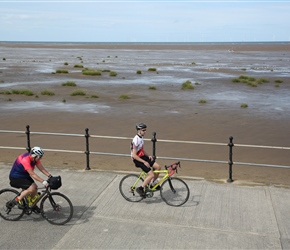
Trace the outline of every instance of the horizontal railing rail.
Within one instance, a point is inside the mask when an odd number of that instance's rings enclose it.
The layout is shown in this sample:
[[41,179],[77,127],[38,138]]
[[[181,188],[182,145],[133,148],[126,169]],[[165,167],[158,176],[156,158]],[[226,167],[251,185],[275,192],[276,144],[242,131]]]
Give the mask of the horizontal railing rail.
[[[174,160],[186,161],[199,162],[210,163],[227,164],[228,162],[229,161],[210,160],[191,158],[182,158],[174,157],[158,156],[157,159]],[[284,168],[289,168],[290,170],[290,166],[283,165],[267,164],[260,164],[254,163],[240,162],[234,161],[233,164],[238,165],[243,165],[254,166],[263,167]],[[130,157],[130,154],[126,154],[109,152],[96,152],[90,151],[90,154],[100,155],[115,156]],[[45,148],[45,151],[50,152],[71,153],[78,153],[83,154],[86,152],[84,151],[69,150],[57,149],[51,149]],[[18,147],[0,146],[0,149],[2,149],[25,150],[26,148],[24,147]]]
[[[204,159],[184,158],[161,156],[156,157],[156,134],[154,131],[152,139],[143,139],[146,141],[153,141],[153,157],[160,159],[199,162],[212,163],[225,164],[229,164],[229,177],[228,182],[232,182],[232,165],[243,165],[263,167],[284,168],[290,169],[290,166],[270,164],[266,164],[242,162],[234,162],[232,159],[232,154],[233,146],[237,147],[258,148],[267,149],[290,150],[290,147],[276,146],[257,145],[239,144],[233,144],[233,137],[230,137],[230,142],[228,143],[204,142],[198,141],[170,140],[162,139],[158,139],[158,142],[169,143],[194,144],[199,145],[222,146],[229,146],[229,161],[213,160]],[[91,135],[88,133],[89,129],[87,127],[85,130],[85,134],[58,133],[48,132],[36,132],[30,131],[29,125],[26,126],[26,131],[4,130],[0,130],[0,133],[27,134],[27,148],[22,147],[0,146],[0,149],[16,149],[14,150],[25,149],[30,152],[30,135],[38,135],[57,136],[80,137],[85,137],[86,141],[86,150],[78,150],[56,149],[51,149],[45,148],[45,150],[49,152],[72,153],[86,154],[86,163],[87,165],[86,170],[90,170],[89,157],[90,154],[99,155],[115,156],[119,156],[130,157],[130,154],[126,154],[113,152],[100,152],[90,151],[89,146],[89,138],[95,138],[117,140],[131,140],[133,139],[130,137],[104,136],[105,135]]]
[[[158,142],[176,143],[193,144],[207,145],[224,146],[228,146],[228,144],[226,143],[207,142],[195,141],[174,140],[159,139],[158,138]],[[234,146],[237,147],[261,148],[268,149],[277,149],[290,150],[290,147],[276,146],[257,145],[241,144],[236,144],[235,142]],[[40,132],[30,132],[30,134],[40,135],[44,135],[65,136],[85,137],[85,135],[83,134],[72,134],[60,133]],[[123,140],[132,140],[132,138],[130,137],[120,137],[114,136],[94,135],[88,135],[92,138],[114,139]],[[23,131],[2,130],[1,130],[0,129],[0,133],[14,133],[25,134],[25,132]],[[145,141],[151,141],[151,139],[146,139],[144,138]]]

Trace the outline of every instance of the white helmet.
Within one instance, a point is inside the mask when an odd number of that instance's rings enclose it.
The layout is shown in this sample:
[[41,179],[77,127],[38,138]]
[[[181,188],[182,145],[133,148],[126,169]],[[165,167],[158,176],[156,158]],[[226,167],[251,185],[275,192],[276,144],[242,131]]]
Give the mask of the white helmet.
[[34,147],[32,148],[30,154],[31,152],[32,157],[38,157],[36,156],[41,157],[44,155],[44,152],[42,148],[35,146],[37,147]]

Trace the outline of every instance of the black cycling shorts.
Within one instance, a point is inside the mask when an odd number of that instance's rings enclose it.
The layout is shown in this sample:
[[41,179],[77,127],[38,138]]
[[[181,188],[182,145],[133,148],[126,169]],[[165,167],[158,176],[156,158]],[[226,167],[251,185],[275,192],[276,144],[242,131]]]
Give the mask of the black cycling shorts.
[[[148,173],[152,168],[148,168],[148,167],[144,165],[144,163],[137,160],[133,159],[133,161],[136,167],[141,168],[144,172]],[[151,167],[154,165],[155,161],[154,159],[152,160],[151,161],[147,155],[143,155],[145,156],[141,156],[140,158],[147,162],[148,162]]]
[[12,187],[26,189],[30,187],[34,182],[34,181],[30,176],[26,178],[14,178],[10,177],[10,184]]

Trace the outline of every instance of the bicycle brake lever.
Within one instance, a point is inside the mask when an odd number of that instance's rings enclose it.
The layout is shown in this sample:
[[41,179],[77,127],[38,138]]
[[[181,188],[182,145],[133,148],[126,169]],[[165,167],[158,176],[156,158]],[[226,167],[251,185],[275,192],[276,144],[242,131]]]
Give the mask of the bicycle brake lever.
[[181,169],[181,166],[180,161],[176,163],[178,167],[177,166],[176,169],[176,173],[178,173],[178,172],[177,170],[179,166]]

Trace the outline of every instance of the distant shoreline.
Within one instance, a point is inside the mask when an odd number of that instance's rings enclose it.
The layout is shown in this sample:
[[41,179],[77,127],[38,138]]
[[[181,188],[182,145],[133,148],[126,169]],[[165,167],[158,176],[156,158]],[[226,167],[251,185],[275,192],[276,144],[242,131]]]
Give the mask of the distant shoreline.
[[290,42],[168,42],[170,43],[162,42],[95,42],[45,42],[13,41],[0,41],[0,47],[4,47],[27,48],[52,48],[56,49],[58,48],[62,49],[66,48],[81,49],[116,49],[139,50],[219,50],[242,51],[286,51],[290,50]]
[[278,41],[272,42],[274,41],[246,42],[75,42],[67,41],[63,42],[55,41],[0,41],[0,44],[4,43],[4,44],[8,43],[23,44],[70,44],[101,45],[237,45],[262,44],[290,44],[290,41]]

